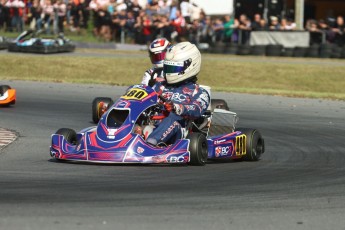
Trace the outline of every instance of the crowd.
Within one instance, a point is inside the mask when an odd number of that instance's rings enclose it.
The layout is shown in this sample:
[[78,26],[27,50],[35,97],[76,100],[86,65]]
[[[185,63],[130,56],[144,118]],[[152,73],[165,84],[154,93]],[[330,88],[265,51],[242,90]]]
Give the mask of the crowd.
[[[91,25],[93,34],[101,40],[108,41],[117,41],[126,38],[127,42],[146,44],[158,37],[165,37],[173,41],[179,42],[183,40],[187,40],[196,43],[231,42],[245,44],[249,42],[251,31],[290,31],[296,29],[296,24],[292,19],[272,16],[266,20],[259,14],[253,15],[252,19],[243,14],[235,18],[228,15],[221,17],[209,17],[201,8],[187,0],[0,0],[0,29],[4,28],[8,30],[21,32],[24,28],[24,24],[28,24],[33,29],[45,29],[47,33],[63,33],[65,29],[78,32],[84,31]],[[324,41],[344,45],[345,30],[343,17],[339,16],[333,23],[324,21],[308,20],[306,24],[306,29],[314,34],[311,39],[312,43],[320,43]]]

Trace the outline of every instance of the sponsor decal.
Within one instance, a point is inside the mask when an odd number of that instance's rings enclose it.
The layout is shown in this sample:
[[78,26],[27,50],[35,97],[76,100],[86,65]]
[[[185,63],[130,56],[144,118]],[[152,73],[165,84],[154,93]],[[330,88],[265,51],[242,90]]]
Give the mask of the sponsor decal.
[[217,157],[226,156],[230,153],[232,152],[232,147],[230,146],[223,147],[219,146],[215,148],[215,156]]
[[167,162],[172,163],[182,163],[187,161],[188,159],[188,157],[186,156],[170,156],[166,158]]
[[168,135],[170,134],[175,127],[179,125],[180,124],[176,121],[174,122],[173,123],[163,134],[161,140],[164,140],[167,136]]
[[189,97],[188,99],[187,96],[183,94],[177,93],[173,93],[170,100],[174,101],[181,102],[189,101]]
[[115,134],[118,129],[108,129],[107,132],[108,130],[107,138],[111,139],[115,139]]
[[144,150],[143,148],[139,146],[137,149],[137,153],[141,154],[145,151]]
[[220,140],[216,140],[215,139],[214,144],[218,144],[222,143],[226,141],[226,139],[222,139]]

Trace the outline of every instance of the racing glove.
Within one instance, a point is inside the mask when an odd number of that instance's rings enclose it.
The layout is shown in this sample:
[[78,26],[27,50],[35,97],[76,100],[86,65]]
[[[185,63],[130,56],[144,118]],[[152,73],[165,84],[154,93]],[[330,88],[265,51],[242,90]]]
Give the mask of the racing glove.
[[168,101],[164,103],[165,110],[169,112],[173,112],[177,114],[177,115],[181,115],[183,111],[183,106],[178,104],[176,104],[171,101]]
[[164,104],[165,110],[169,112],[170,112],[174,111],[175,107],[174,109],[174,103],[171,101],[166,101]]

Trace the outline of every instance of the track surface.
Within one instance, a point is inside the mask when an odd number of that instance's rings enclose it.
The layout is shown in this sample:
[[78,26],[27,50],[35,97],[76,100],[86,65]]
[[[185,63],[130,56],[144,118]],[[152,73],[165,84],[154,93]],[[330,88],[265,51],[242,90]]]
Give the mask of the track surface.
[[62,127],[70,127],[78,130],[91,125],[91,101],[96,96],[118,96],[124,92],[124,88],[118,87],[87,85],[83,86],[68,84],[23,82],[18,81],[8,82],[3,82],[17,89],[17,103],[14,108],[0,108],[0,127],[12,129],[20,134],[19,139],[0,151],[0,229],[194,229],[345,229],[345,102],[340,102],[238,94],[213,93],[214,98],[225,98],[233,111],[237,112],[240,117],[239,126],[258,128],[266,139],[266,152],[260,162],[220,162],[208,164],[204,167],[176,166],[135,166],[58,163],[49,158],[50,135]]

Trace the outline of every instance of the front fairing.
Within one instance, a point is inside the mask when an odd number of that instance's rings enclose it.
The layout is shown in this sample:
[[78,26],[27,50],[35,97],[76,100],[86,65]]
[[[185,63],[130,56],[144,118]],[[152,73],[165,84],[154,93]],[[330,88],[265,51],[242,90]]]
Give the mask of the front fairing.
[[107,142],[117,142],[121,141],[132,132],[134,126],[140,115],[148,108],[157,104],[158,100],[158,97],[155,91],[150,87],[141,85],[137,85],[128,90],[125,95],[119,98],[111,107],[101,118],[98,124],[97,129],[97,137],[101,140]]
[[136,134],[130,134],[120,142],[116,143],[107,143],[97,138],[95,130],[91,130],[83,134],[80,134],[78,143],[75,145],[68,143],[63,136],[55,134],[52,137],[51,155],[55,158],[70,160],[79,160],[95,162],[114,163],[184,163],[189,162],[190,155],[188,150],[189,144],[189,140],[179,140],[173,145],[163,148],[158,148],[148,145],[142,138],[142,137]]

